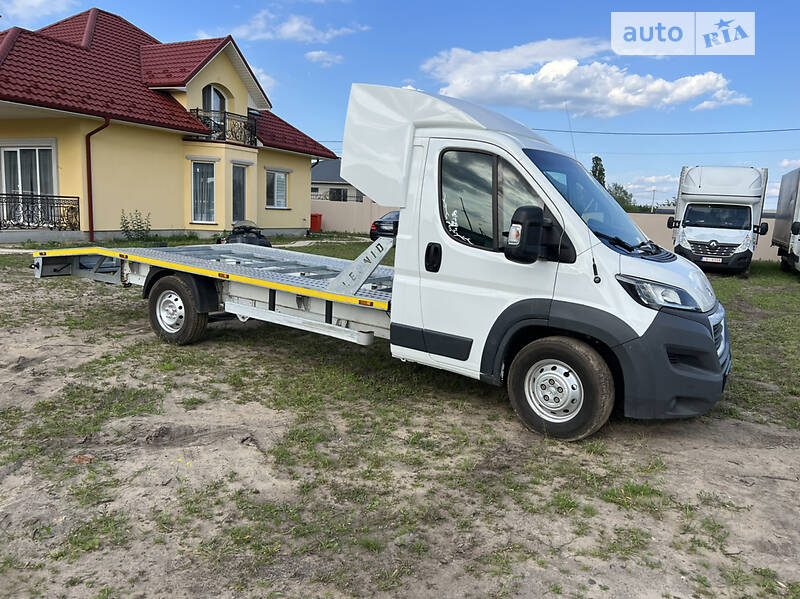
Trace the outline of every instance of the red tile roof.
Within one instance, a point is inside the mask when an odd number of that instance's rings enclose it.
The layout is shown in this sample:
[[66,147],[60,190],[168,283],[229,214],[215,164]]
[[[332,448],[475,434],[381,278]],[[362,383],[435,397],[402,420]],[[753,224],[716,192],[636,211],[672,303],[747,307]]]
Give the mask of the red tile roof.
[[146,85],[153,87],[183,87],[210,60],[233,39],[229,37],[164,44],[153,44],[141,47],[141,64],[142,76]]
[[332,151],[300,131],[270,111],[259,111],[260,116],[257,121],[257,137],[264,146],[310,155],[317,157],[334,159],[338,157]]
[[[15,27],[0,33],[0,100],[45,107],[199,134],[208,134],[208,129],[168,93],[150,87],[182,87],[204,66],[229,44],[242,56],[232,37],[164,44],[119,16],[93,8],[33,32]],[[321,157],[336,157],[328,149],[268,111],[261,111],[258,121],[258,138],[266,146]]]

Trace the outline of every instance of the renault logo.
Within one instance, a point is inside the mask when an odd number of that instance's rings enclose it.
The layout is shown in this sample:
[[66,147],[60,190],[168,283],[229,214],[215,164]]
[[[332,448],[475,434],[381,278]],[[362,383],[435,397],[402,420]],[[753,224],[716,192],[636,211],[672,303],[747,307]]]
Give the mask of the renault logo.
[[711,240],[709,243],[709,247],[713,249],[714,249],[718,246],[718,242],[715,240]]

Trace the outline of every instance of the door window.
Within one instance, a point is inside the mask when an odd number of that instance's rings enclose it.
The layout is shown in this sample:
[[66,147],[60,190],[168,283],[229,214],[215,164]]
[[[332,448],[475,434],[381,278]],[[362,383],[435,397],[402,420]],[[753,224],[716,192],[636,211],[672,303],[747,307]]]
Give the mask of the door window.
[[541,198],[510,163],[496,156],[483,152],[464,150],[449,150],[442,153],[440,191],[442,217],[448,233],[459,242],[485,249],[498,250],[504,248],[512,217],[518,206],[544,206]]
[[9,194],[20,194],[52,195],[54,190],[52,152],[52,148],[10,148],[2,150],[3,158],[2,164],[3,186],[3,192]]
[[246,188],[246,166],[233,165],[233,221],[245,220]]

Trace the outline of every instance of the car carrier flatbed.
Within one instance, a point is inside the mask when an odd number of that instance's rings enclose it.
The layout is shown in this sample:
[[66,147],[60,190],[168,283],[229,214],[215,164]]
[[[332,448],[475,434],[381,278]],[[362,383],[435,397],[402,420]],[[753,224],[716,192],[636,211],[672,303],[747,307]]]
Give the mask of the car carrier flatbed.
[[[169,290],[161,291],[164,296],[151,298],[151,314],[162,327],[172,319],[174,329],[186,315],[186,301],[195,301],[197,312],[212,314],[233,314],[243,320],[253,318],[325,334],[364,345],[371,345],[374,335],[388,338],[393,269],[379,264],[395,243],[392,238],[380,238],[353,261],[286,250],[245,244],[194,245],[174,247],[113,249],[97,247],[34,251],[35,277],[65,276],[70,275],[107,283],[143,286],[143,297],[149,297],[158,280],[168,276],[177,277],[192,291],[193,298],[170,297]],[[198,330],[193,337],[178,341],[192,342],[203,332]]]

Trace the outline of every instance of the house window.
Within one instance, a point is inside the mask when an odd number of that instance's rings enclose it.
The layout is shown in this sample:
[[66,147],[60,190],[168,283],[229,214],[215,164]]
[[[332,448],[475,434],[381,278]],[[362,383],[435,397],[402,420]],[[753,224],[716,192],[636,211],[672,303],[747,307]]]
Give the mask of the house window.
[[226,111],[226,96],[220,89],[210,83],[204,87],[202,91],[202,102],[204,111],[218,111],[222,112]]
[[214,223],[215,217],[215,208],[214,204],[215,196],[215,167],[214,163],[202,162],[192,162],[192,221],[198,223]]
[[329,200],[334,201],[339,201],[346,202],[348,199],[348,192],[347,188],[331,188],[329,191]]
[[232,193],[233,199],[233,213],[232,218],[233,222],[239,221],[245,219],[246,205],[246,167],[241,165],[234,165],[232,173],[233,185]]
[[287,173],[283,172],[267,171],[267,189],[266,206],[269,208],[287,208]]
[[311,187],[311,193],[319,193],[319,187]]
[[2,148],[2,170],[3,192],[9,194],[19,194],[54,195],[53,158],[53,148]]

